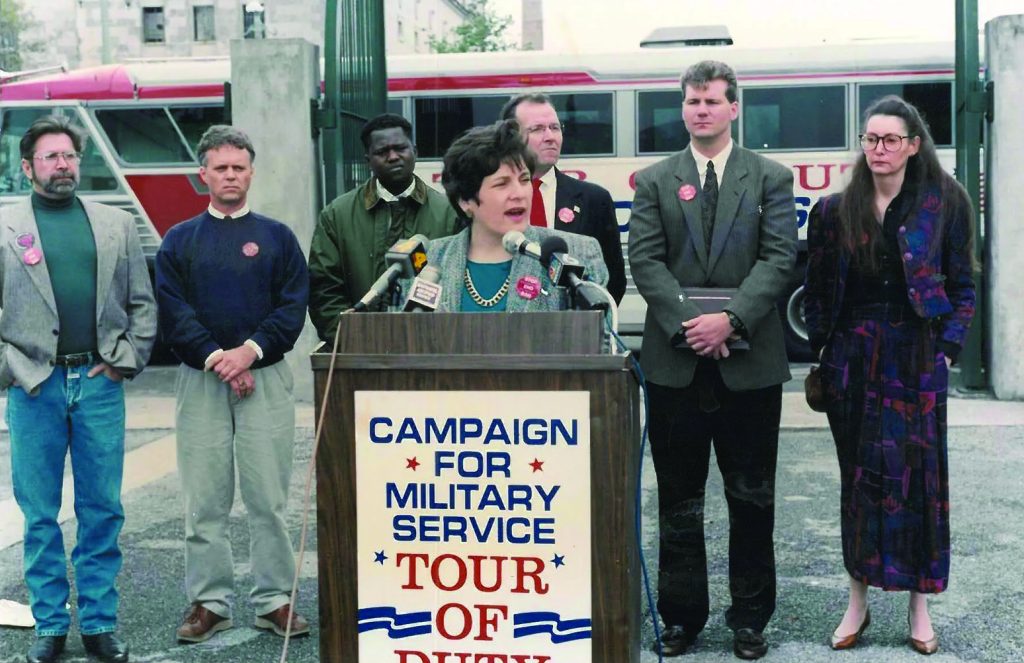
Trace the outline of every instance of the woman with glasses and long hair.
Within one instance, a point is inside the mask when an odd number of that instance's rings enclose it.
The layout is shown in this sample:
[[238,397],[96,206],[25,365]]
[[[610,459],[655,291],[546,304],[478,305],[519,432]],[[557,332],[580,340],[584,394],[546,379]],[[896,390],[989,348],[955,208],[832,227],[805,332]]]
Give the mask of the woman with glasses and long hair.
[[927,125],[916,108],[897,96],[885,96],[866,109],[861,147],[849,185],[841,193],[821,199],[809,217],[805,312],[812,349],[819,357],[828,417],[838,456],[841,480],[841,530],[844,565],[850,577],[849,606],[831,638],[832,649],[852,648],[870,623],[867,587],[909,591],[908,619],[910,647],[922,654],[935,653],[939,644],[927,608],[926,595],[944,591],[948,583],[950,552],[946,406],[948,371],[961,349],[974,312],[975,288],[972,278],[973,211],[964,189],[941,168]]

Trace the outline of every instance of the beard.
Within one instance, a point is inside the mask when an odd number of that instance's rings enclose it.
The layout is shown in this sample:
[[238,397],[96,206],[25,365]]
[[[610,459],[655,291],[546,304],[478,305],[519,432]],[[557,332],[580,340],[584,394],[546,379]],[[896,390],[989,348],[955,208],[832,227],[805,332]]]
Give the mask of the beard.
[[50,197],[54,198],[63,199],[73,196],[79,185],[79,178],[78,174],[71,171],[62,172],[58,172],[43,180],[33,171],[33,183]]

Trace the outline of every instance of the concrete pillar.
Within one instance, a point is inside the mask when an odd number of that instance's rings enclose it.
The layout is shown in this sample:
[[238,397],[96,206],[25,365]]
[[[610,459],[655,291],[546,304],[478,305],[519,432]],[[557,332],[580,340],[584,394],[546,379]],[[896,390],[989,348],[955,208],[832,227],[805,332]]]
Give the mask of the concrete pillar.
[[[311,130],[311,100],[319,97],[320,80],[318,48],[303,39],[267,39],[263,40],[232,40],[231,45],[231,108],[233,125],[247,132],[254,144],[256,154],[254,179],[249,195],[251,209],[290,225],[304,251],[308,250],[319,210],[318,188],[319,166]],[[297,400],[308,402],[312,400],[312,378],[308,355],[317,342],[315,330],[307,318],[306,326],[294,349],[286,358],[295,378],[295,395]]]
[[543,0],[522,0],[522,50],[544,50],[544,42]]
[[988,362],[993,390],[998,399],[1024,399],[1024,310],[1019,297],[1024,280],[1024,189],[1021,185],[1021,174],[1024,170],[1024,115],[1019,110],[1024,107],[1024,14],[998,17],[986,23],[986,62],[989,80],[994,84],[993,120],[986,148],[989,156],[985,187],[986,243],[987,251],[985,269],[988,275],[989,321],[991,355]]

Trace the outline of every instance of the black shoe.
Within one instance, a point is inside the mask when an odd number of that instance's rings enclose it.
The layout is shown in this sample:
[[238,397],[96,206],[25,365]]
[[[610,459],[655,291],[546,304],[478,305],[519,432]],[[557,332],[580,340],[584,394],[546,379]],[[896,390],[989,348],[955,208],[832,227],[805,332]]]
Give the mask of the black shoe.
[[750,628],[742,628],[735,631],[734,636],[734,654],[739,658],[747,660],[754,660],[762,657],[768,652],[768,645],[762,633]]
[[60,635],[58,636],[38,636],[35,642],[28,652],[27,657],[28,663],[52,663],[57,660],[64,648],[66,640],[66,635]]
[[[682,625],[669,625],[661,632],[660,649],[661,656],[668,657],[678,656],[685,653],[691,649],[697,640],[697,633],[688,632]],[[657,653],[659,650],[659,641],[654,642],[653,651]]]
[[108,632],[94,635],[82,635],[82,641],[86,651],[106,663],[124,663],[128,661],[129,646],[117,638],[113,633]]

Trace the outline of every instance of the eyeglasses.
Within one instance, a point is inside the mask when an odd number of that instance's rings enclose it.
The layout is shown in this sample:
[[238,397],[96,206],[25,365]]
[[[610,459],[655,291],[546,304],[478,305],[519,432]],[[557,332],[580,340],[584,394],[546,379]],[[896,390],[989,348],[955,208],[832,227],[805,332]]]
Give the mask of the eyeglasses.
[[550,124],[539,124],[530,126],[526,128],[526,133],[530,135],[541,134],[546,130],[550,130],[551,133],[555,134],[559,134],[563,131],[564,125],[561,123],[552,123]]
[[73,164],[79,162],[81,158],[81,154],[77,152],[72,151],[68,152],[51,152],[35,155],[34,159],[39,160],[49,165],[56,164],[60,158],[63,158],[67,164]]
[[888,134],[882,137],[872,134],[863,134],[859,136],[860,144],[864,150],[874,150],[880,141],[883,146],[884,151],[891,152],[898,151],[902,145],[902,140],[914,137],[911,135],[904,135]]

